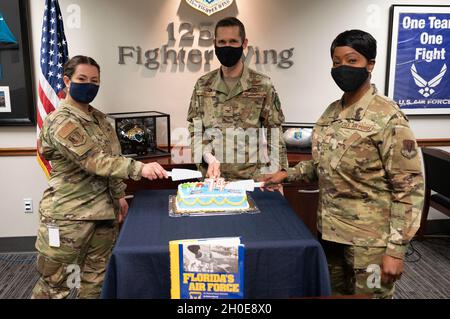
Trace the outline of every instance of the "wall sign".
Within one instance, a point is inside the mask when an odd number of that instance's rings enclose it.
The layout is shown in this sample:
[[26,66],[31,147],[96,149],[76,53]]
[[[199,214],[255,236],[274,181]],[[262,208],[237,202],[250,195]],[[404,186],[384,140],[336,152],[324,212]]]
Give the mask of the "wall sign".
[[409,6],[393,5],[391,9],[391,28],[387,81],[387,95],[395,100],[406,114],[450,114],[450,6]]
[[[166,29],[167,35],[167,43],[155,48],[150,49],[144,48],[138,45],[132,46],[118,46],[118,64],[124,65],[129,64],[133,64],[142,65],[151,70],[157,70],[166,65],[170,64],[176,67],[175,71],[183,71],[186,64],[189,70],[194,71],[199,71],[202,65],[205,71],[209,71],[211,63],[215,58],[214,49],[214,25],[210,23],[203,23],[197,26],[189,22],[182,22],[177,26],[173,22],[168,24]],[[288,69],[292,67],[294,63],[292,59],[294,55],[294,48],[278,50],[274,49],[262,49],[256,46],[249,46],[244,57],[246,64],[263,65],[271,64],[283,69]],[[204,49],[199,49],[193,48],[194,44]]]
[[233,2],[233,0],[185,0],[190,6],[199,11],[209,16],[213,14],[223,10],[229,7]]

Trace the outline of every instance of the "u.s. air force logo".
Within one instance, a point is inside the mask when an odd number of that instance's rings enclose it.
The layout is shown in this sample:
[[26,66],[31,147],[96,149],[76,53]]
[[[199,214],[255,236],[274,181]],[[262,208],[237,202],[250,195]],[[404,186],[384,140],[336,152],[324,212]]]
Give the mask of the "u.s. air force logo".
[[439,73],[432,79],[428,81],[427,81],[418,73],[416,68],[414,64],[412,64],[411,68],[411,72],[414,80],[417,86],[420,88],[418,92],[424,96],[426,98],[430,97],[434,92],[435,94],[435,89],[441,82],[443,78],[447,71],[447,67],[445,63]]
[[230,6],[233,2],[233,0],[186,0],[187,3],[192,7],[210,16],[215,13],[225,9]]

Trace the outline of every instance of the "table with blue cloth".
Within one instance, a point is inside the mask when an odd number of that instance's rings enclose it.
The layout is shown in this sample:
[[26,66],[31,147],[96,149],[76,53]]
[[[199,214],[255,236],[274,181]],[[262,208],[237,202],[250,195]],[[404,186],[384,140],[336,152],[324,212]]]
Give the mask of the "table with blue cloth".
[[261,213],[255,214],[243,214],[220,216],[170,217],[168,212],[169,202],[169,195],[174,195],[177,190],[144,190],[136,194],[112,254],[106,274],[101,296],[105,298],[170,298],[170,281],[169,240],[223,237],[241,237],[241,242],[245,245],[244,286],[244,297],[250,299],[316,297],[330,295],[330,284],[326,258],[321,246],[289,205],[286,199],[278,192],[262,192],[258,190],[250,193]]

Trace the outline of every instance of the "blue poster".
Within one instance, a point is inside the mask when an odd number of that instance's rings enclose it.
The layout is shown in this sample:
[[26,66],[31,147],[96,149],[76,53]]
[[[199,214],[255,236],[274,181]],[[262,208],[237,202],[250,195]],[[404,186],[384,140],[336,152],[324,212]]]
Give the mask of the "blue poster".
[[[423,13],[412,10],[408,10],[404,7],[400,7],[400,12],[394,13],[394,20],[393,31],[398,31],[393,36],[394,44],[392,48],[394,52],[391,56],[391,65],[391,78],[394,74],[393,84],[389,88],[389,94],[407,114],[435,114],[450,113],[450,7],[439,8],[442,13]],[[425,11],[425,7],[419,9]]]

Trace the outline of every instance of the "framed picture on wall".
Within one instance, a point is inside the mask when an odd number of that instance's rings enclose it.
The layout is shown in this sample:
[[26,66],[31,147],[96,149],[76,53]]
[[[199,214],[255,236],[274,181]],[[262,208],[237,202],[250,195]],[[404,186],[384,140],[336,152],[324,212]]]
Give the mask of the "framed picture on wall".
[[450,6],[404,5],[392,5],[390,15],[390,36],[388,56],[387,75],[386,95],[394,99],[405,113],[409,115],[423,115],[450,114]]
[[35,113],[32,88],[31,61],[28,33],[28,0],[0,0],[0,125],[18,126],[27,125],[35,125]]
[[10,113],[11,111],[11,104],[10,100],[9,87],[0,87],[0,113]]

